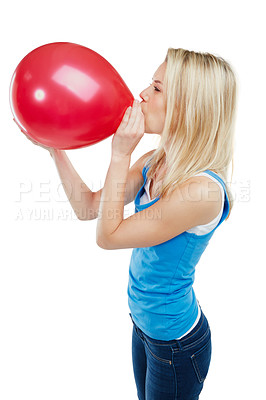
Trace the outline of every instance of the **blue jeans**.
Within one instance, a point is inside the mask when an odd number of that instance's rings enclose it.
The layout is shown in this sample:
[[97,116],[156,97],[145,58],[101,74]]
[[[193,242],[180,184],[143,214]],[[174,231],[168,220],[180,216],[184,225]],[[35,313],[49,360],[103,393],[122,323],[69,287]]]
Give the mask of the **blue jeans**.
[[204,381],[207,375],[211,359],[211,353],[212,349],[211,340],[211,333],[207,319],[201,309],[201,317],[194,329],[185,336],[179,340],[162,341],[151,338],[144,333],[134,322],[130,312],[129,314],[133,323],[132,344],[132,354],[133,368],[138,397],[139,400],[195,400],[199,399],[199,395],[202,390]]

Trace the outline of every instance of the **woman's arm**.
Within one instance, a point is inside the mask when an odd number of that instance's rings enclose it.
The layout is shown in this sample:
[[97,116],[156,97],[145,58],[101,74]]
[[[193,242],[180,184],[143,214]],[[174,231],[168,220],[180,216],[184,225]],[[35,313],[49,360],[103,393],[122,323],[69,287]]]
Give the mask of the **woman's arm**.
[[[64,150],[57,149],[43,145],[35,141],[22,131],[22,132],[32,143],[49,151],[51,156],[54,160],[66,194],[70,202],[73,209],[79,220],[91,220],[97,218],[99,210],[99,206],[101,201],[102,189],[101,189],[96,192],[92,192],[82,180],[72,165]],[[124,203],[125,205],[133,201],[136,195],[143,183],[142,169],[146,161],[152,154],[155,150],[152,150],[145,154],[133,164],[129,171],[126,187]]]
[[[89,220],[96,219],[98,216],[103,188],[93,193],[82,180],[75,170],[66,154],[64,150],[50,149],[50,154],[54,160],[66,194],[70,202],[73,209],[79,220]],[[142,169],[146,161],[152,154],[155,150],[152,150],[145,154],[137,160],[129,170],[128,173],[125,192],[124,205],[132,202],[143,183]]]
[[124,204],[126,185],[131,156],[115,156],[112,154],[111,160],[101,197],[96,233],[96,238],[97,244],[101,247],[106,247],[105,239],[109,238],[123,220]]
[[50,153],[55,163],[64,188],[65,192],[74,211],[79,220],[89,220],[97,218],[97,210],[94,209],[94,194],[82,180],[72,165],[64,150],[52,149],[51,148]]
[[[121,217],[118,213],[114,215],[114,219],[110,221],[105,214],[104,218],[106,225],[106,230],[103,231],[103,236],[97,238],[97,244],[101,247],[108,250],[131,248],[148,247],[155,246],[171,239],[193,227],[200,225],[204,225],[210,222],[219,214],[222,203],[222,197],[219,185],[212,181],[207,177],[197,176],[189,179],[184,183],[176,187],[171,194],[160,199],[150,206],[140,211],[121,221]],[[116,220],[119,224],[115,230],[110,234],[108,230],[109,225],[113,228]],[[121,163],[118,167],[113,166],[112,171],[126,169]]]
[[112,151],[111,162],[107,174],[103,190],[101,196],[97,226],[96,231],[96,241],[99,246],[104,248],[108,248],[110,239],[123,221],[123,217],[125,198],[126,186],[131,158],[131,154],[143,136],[144,134],[144,117],[141,111],[139,102],[135,100],[132,109],[130,106],[126,111],[122,121],[112,139]]

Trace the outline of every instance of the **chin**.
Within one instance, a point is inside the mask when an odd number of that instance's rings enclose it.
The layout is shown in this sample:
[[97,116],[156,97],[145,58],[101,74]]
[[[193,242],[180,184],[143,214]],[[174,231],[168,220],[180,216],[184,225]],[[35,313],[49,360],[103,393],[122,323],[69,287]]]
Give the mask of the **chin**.
[[154,134],[161,135],[161,132],[158,131],[158,129],[153,129],[149,127],[146,123],[145,121],[144,128],[144,132],[150,134]]

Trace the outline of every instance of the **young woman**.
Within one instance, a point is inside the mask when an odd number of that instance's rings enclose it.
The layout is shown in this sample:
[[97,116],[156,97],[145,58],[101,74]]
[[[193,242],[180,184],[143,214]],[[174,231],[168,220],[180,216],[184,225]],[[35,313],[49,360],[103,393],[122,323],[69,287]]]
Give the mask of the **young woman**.
[[[73,168],[64,151],[48,148],[54,158],[61,180],[72,184],[64,187],[76,215],[82,220],[97,218],[97,244],[105,249],[133,248],[129,269],[128,300],[133,327],[132,342],[132,354],[134,375],[139,399],[144,400],[194,400],[198,399],[209,368],[211,357],[211,334],[208,321],[201,308],[193,290],[195,268],[210,239],[219,225],[229,216],[232,208],[232,200],[227,186],[229,167],[233,159],[234,126],[236,102],[236,80],[230,65],[223,59],[210,54],[169,48],[165,60],[155,72],[152,84],[139,94],[143,102],[135,101],[132,107],[128,109],[112,141],[112,156],[103,189],[92,193]],[[144,155],[130,168],[131,154],[145,133],[161,135],[159,147]],[[123,220],[124,205],[135,199],[135,214]],[[81,202],[74,193],[86,189]]]

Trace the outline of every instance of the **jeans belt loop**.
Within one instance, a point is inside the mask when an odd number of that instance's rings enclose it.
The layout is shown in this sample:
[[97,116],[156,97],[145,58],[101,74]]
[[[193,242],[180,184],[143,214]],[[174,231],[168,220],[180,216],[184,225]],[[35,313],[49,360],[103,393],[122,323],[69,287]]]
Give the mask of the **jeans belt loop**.
[[174,346],[173,344],[172,347],[173,353],[178,353],[176,352],[182,351],[183,347],[180,341],[179,340],[175,340]]

